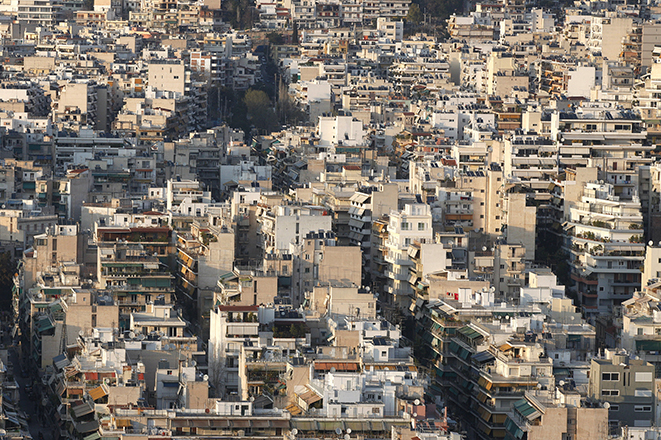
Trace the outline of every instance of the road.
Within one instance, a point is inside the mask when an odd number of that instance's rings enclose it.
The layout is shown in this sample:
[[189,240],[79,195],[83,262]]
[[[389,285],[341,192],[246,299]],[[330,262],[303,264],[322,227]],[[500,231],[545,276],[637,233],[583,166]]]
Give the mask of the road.
[[22,371],[24,367],[21,364],[17,349],[10,349],[9,358],[13,366],[15,377],[20,389],[20,400],[19,407],[30,418],[28,423],[31,436],[36,440],[40,438],[39,433],[43,435],[44,440],[56,440],[59,436],[59,429],[55,423],[51,420],[45,420],[43,416],[42,405],[39,391],[37,386],[35,386],[36,393],[31,398],[26,391],[25,386],[35,380],[31,374],[30,377],[23,377]]

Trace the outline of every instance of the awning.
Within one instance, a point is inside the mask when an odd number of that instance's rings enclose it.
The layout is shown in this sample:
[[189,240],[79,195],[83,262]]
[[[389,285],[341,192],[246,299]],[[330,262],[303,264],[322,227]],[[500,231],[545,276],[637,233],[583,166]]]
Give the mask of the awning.
[[72,409],[76,418],[79,418],[88,414],[94,413],[94,407],[90,404],[81,400],[76,402],[72,405]]
[[92,388],[89,392],[90,397],[95,401],[104,397],[108,395],[108,391],[106,385],[102,384],[97,387],[93,389]]
[[130,419],[116,419],[115,422],[116,427],[118,428],[129,427],[129,428],[132,427],[132,424]]
[[521,399],[514,404],[514,410],[524,417],[531,421],[540,416],[542,414],[535,408],[525,399]]
[[235,419],[233,420],[232,421],[232,427],[235,428],[249,428],[250,426],[250,420]]
[[95,420],[90,422],[79,424],[78,423],[75,427],[77,432],[81,433],[85,433],[97,430],[99,426],[99,422]]
[[252,428],[268,428],[271,426],[269,420],[261,420],[253,419],[252,422]]
[[482,351],[472,356],[472,360],[478,363],[485,363],[495,359],[494,355],[487,351]]
[[290,426],[289,420],[277,419],[271,421],[271,426],[274,428],[289,428]]
[[493,385],[491,381],[484,377],[480,377],[478,381],[478,385],[479,385],[488,391],[491,390],[491,389]]
[[70,364],[70,362],[68,358],[63,354],[62,354],[53,358],[53,362],[56,368],[58,369],[62,369]]
[[294,404],[291,404],[285,408],[292,416],[296,416],[301,414],[303,411],[298,405]]
[[486,409],[482,407],[478,407],[477,410],[477,411],[482,419],[488,422],[489,421],[491,417],[491,413]]
[[371,430],[369,424],[365,421],[350,421],[348,420],[344,422],[345,426],[345,429],[350,429],[354,432],[361,432],[367,431]]
[[483,336],[481,333],[469,326],[465,326],[461,328],[456,331],[469,339],[474,340],[479,338],[483,338]]
[[661,340],[651,340],[645,339],[643,340],[636,340],[636,351],[661,351]]
[[323,398],[322,397],[312,390],[308,388],[307,388],[305,392],[298,396],[301,400],[302,400],[309,406],[321,400]]
[[370,423],[371,427],[371,431],[376,432],[380,432],[385,431],[385,425],[383,421],[371,421]]
[[83,438],[83,440],[96,440],[100,438],[100,434],[97,432],[94,433],[89,435]]
[[291,423],[292,427],[298,429],[300,433],[300,431],[316,431],[317,429],[317,424],[315,421],[311,420],[304,420],[292,419]]
[[334,421],[330,421],[324,420],[323,421],[319,421],[317,422],[319,431],[326,431],[328,432],[332,431],[336,431],[339,427],[340,431],[343,427],[342,422],[338,420]]

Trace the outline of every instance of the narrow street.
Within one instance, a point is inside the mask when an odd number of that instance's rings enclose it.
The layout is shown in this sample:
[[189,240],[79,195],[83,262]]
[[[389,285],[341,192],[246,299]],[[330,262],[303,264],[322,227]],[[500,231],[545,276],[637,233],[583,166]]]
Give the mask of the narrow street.
[[[24,374],[24,368],[20,360],[18,353],[19,348],[10,348],[8,356],[13,366],[14,374],[15,379],[19,386],[20,392],[20,400],[19,405],[20,409],[25,415],[29,417],[28,423],[31,436],[34,440],[38,440],[42,437],[38,434],[42,434],[44,440],[56,440],[59,436],[58,428],[52,420],[46,420],[43,414],[43,409],[40,390],[42,389],[40,380],[36,378],[28,370],[28,374]],[[32,394],[28,394],[26,386],[34,383],[34,390]]]

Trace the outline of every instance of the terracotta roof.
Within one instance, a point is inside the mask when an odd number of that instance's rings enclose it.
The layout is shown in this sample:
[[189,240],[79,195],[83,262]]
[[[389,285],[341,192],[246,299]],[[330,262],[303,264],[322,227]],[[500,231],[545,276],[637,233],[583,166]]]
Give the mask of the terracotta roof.
[[329,371],[333,368],[335,368],[335,371],[345,372],[352,371],[358,371],[359,367],[358,363],[354,362],[315,362],[314,366],[315,370],[320,371]]

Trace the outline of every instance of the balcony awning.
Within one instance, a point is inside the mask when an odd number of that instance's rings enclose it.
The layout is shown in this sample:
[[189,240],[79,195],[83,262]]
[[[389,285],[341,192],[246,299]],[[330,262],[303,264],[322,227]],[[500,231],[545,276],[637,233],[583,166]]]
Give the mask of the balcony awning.
[[119,428],[128,427],[128,428],[132,427],[132,424],[130,419],[116,419],[115,422],[116,427]]
[[308,420],[292,419],[291,424],[293,429],[294,428],[295,428],[299,430],[299,432],[304,431],[317,431],[317,422],[313,420]]
[[97,430],[99,426],[99,422],[95,420],[90,422],[79,424],[78,423],[75,427],[77,432],[81,433],[85,433]]
[[104,397],[108,395],[108,392],[106,384],[102,384],[97,387],[90,390],[89,393],[90,397],[95,401]]
[[642,340],[636,340],[636,351],[657,351],[661,352],[661,340],[651,340],[646,339]]
[[522,399],[514,403],[514,407],[515,411],[522,415],[524,417],[531,421],[540,416],[542,414],[535,408],[525,399]]
[[483,338],[482,334],[476,330],[468,326],[465,326],[461,328],[456,331],[469,339],[474,340],[479,338]]
[[235,428],[249,428],[251,424],[250,420],[244,419],[245,420],[239,419],[236,419],[232,420],[232,427]]
[[494,355],[487,351],[482,351],[472,356],[472,360],[478,363],[483,363],[488,362],[495,359]]

